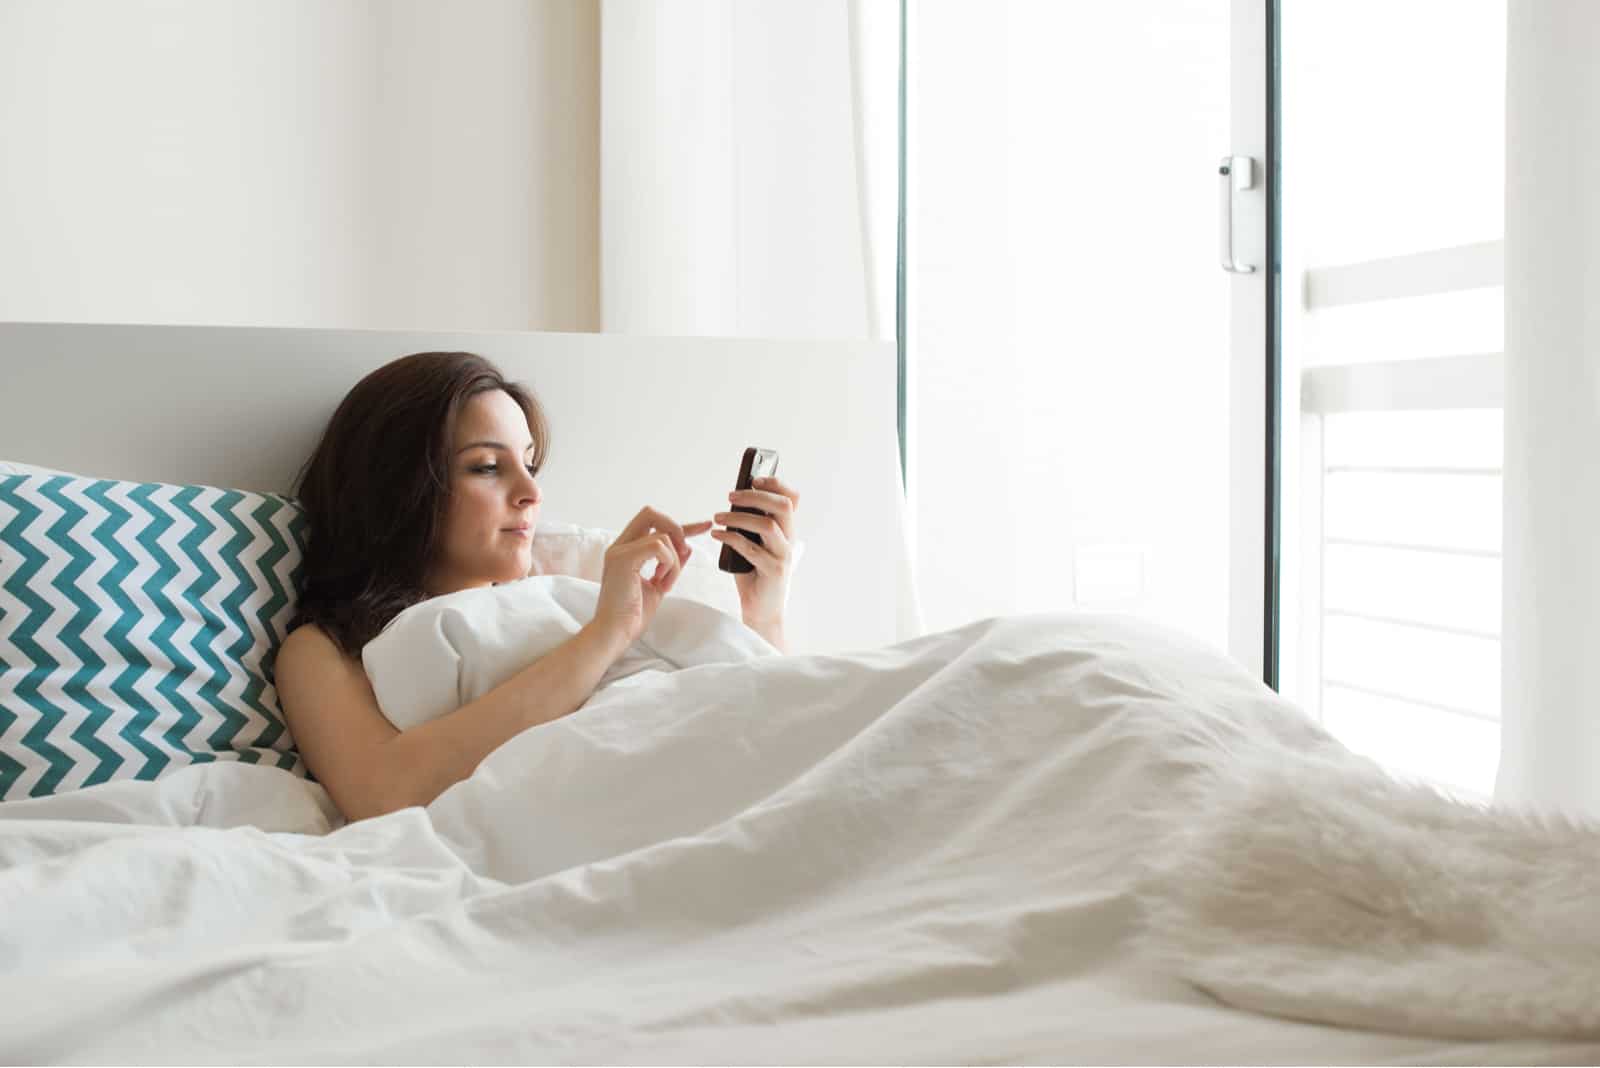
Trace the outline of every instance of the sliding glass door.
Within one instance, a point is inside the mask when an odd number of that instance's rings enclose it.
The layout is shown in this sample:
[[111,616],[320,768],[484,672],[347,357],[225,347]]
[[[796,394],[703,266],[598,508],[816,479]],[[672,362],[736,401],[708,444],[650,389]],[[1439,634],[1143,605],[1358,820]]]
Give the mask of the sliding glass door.
[[1036,0],[988,4],[907,0],[905,318],[909,503],[918,583],[926,626],[939,630],[991,615],[1075,609],[1133,613],[1180,628],[1236,657],[1258,676],[1275,683],[1273,465],[1277,275],[1268,251],[1273,241],[1272,4],[1263,0],[1152,0],[1137,4]]

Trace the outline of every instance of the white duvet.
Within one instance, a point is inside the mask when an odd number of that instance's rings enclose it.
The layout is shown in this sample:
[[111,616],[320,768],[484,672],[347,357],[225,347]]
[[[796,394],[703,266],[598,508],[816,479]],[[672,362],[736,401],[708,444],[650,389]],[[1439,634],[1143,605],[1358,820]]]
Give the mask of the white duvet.
[[[483,695],[576,634],[595,614],[601,583],[570,575],[540,575],[496,586],[471,589],[425,601],[399,614],[362,651],[363,664],[385,717],[403,731],[454,710]],[[727,613],[695,600],[669,596],[661,601],[650,625],[599,678],[597,692],[645,672],[670,672],[709,664],[736,663],[780,653],[765,638]]]
[[[1178,788],[1193,771],[1193,747],[1326,745],[1325,735],[1232,662],[1174,632],[1120,617],[1057,614],[993,618],[886,647],[840,655],[721,658],[742,623],[711,620],[710,658],[682,667],[669,656],[600,688],[577,713],[516,735],[432,804],[341,827],[322,789],[270,768],[201,764],[151,783],[121,782],[0,807],[0,1062],[1290,1063],[1592,1063],[1600,1046],[1540,1042],[1462,1043],[1347,1030],[1238,1011],[1151,966],[1132,950],[1140,924],[1136,875],[1153,844],[1149,821],[1181,817]],[[443,664],[472,642],[470,627],[433,649]]]

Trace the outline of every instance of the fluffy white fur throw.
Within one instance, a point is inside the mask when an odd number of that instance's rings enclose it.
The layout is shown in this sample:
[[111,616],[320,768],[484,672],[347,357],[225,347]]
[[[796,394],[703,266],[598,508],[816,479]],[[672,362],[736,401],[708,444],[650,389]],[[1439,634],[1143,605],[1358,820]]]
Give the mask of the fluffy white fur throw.
[[1260,1012],[1370,1029],[1459,1038],[1592,1038],[1600,1034],[1600,828],[1457,802],[1423,785],[1400,782],[1334,743],[1295,751],[1274,740],[1208,748],[1169,815],[1142,882],[1143,948],[1182,977],[1226,1002]]

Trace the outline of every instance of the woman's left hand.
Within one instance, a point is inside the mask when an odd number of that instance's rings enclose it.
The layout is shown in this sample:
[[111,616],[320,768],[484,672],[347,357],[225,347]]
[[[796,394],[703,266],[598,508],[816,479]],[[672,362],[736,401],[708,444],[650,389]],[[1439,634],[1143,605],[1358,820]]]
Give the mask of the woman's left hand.
[[[714,514],[714,520],[729,529],[715,528],[710,535],[726,545],[730,545],[754,567],[753,571],[735,574],[744,622],[782,650],[787,651],[783,638],[783,618],[793,564],[793,547],[796,529],[794,517],[800,498],[797,492],[775,478],[754,479],[753,489],[730,492],[730,504],[758,509],[769,514],[764,516],[732,511]],[[736,532],[736,528],[759,535],[763,541],[760,546]]]

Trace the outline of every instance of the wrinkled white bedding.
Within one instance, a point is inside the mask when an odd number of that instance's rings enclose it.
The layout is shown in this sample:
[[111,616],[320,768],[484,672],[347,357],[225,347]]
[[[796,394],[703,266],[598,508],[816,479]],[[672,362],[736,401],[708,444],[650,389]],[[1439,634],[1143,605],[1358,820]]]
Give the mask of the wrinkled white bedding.
[[991,619],[882,648],[834,656],[773,656],[642,673],[600,691],[574,715],[520,733],[431,805],[339,827],[321,789],[269,768],[209,763],[148,783],[121,782],[0,807],[0,1061],[206,1062],[1093,1063],[1591,1063],[1600,1046],[1546,1042],[1458,1043],[1339,1029],[1237,1011],[1158,971],[1134,954],[1136,873],[1152,842],[1146,820],[1172,817],[1197,744],[1221,752],[1263,738],[1285,746],[1328,744],[1315,726],[1229,660],[1172,632],[1126,618],[1054,614]]
[[[576,634],[595,614],[601,583],[570,575],[539,575],[499,585],[466,590],[429,599],[400,612],[362,651],[362,661],[384,715],[402,731],[457,709],[483,695]],[[779,653],[764,637],[724,611],[694,600],[670,596],[662,600],[650,625],[599,678],[597,692],[646,672],[667,672],[714,663],[736,663]]]

